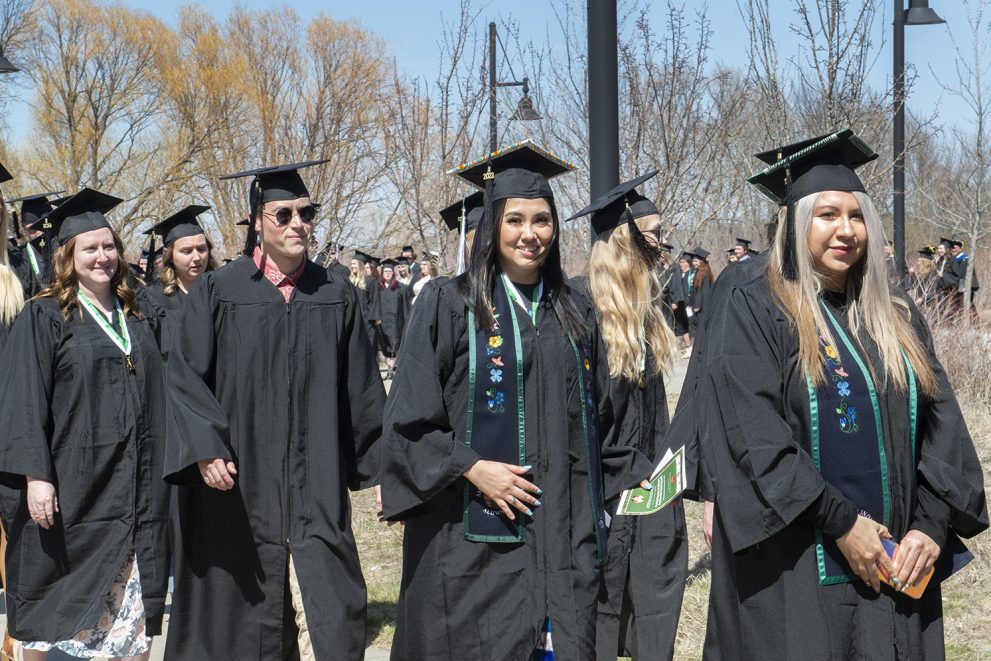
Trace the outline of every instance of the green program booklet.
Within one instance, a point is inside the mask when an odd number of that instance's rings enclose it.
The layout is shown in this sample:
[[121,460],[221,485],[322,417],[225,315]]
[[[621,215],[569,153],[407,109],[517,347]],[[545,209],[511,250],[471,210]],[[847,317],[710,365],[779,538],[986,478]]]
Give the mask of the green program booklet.
[[627,490],[622,493],[616,515],[649,515],[657,512],[679,497],[685,488],[685,451],[683,446],[673,453],[669,449],[659,464],[655,469],[650,479],[653,489],[649,491],[640,487]]

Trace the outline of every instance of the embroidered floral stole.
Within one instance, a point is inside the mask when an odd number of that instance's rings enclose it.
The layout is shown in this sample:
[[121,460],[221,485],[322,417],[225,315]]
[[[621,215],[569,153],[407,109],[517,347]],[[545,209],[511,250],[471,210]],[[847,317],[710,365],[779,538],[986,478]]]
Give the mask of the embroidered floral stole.
[[[834,341],[824,335],[820,335],[820,349],[825,363],[826,381],[818,390],[814,388],[810,378],[806,376],[810,405],[813,460],[824,479],[835,487],[857,506],[860,514],[886,525],[891,526],[891,500],[888,475],[888,469],[879,401],[873,378],[858,349],[827,307],[823,304],[824,315],[832,328]],[[820,583],[825,585],[850,581],[855,576],[833,539],[816,530],[818,568]],[[905,359],[910,388],[911,446],[914,455],[917,404],[914,373],[909,362]]]

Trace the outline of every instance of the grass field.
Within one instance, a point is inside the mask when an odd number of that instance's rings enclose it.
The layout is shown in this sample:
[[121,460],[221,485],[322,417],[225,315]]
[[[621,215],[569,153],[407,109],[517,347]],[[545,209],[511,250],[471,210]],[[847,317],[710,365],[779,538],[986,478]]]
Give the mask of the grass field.
[[[354,495],[354,527],[368,588],[370,645],[388,650],[394,633],[394,619],[401,573],[401,526],[387,527],[378,523],[374,514],[374,497],[370,489]],[[986,533],[967,543],[975,556],[975,561],[944,584],[944,623],[946,634],[947,658],[956,661],[974,661],[991,658],[991,591],[986,586],[991,573],[991,534]],[[675,659],[700,659],[705,632],[710,560],[700,531],[701,509],[700,504],[688,502],[686,508],[690,539],[690,576],[687,583],[679,627]],[[968,423],[975,440],[988,485],[988,468],[991,464],[991,413],[986,406],[965,405]]]

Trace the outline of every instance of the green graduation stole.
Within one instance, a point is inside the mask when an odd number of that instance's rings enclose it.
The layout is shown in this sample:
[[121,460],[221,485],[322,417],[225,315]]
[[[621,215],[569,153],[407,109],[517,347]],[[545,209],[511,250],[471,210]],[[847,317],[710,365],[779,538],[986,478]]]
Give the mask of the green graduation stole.
[[[476,450],[482,459],[522,465],[526,462],[523,357],[517,305],[524,310],[534,324],[543,289],[541,282],[534,302],[527,303],[504,274],[500,274],[493,296],[495,325],[488,329],[476,330],[474,312],[468,309],[469,369],[466,444]],[[604,557],[608,529],[606,525],[591,355],[587,344],[569,339],[575,355],[582,405],[582,422],[589,468],[589,493],[599,561]],[[510,521],[469,482],[465,486],[463,517],[464,535],[470,541],[496,543],[519,543],[524,541],[526,519],[521,513],[516,513],[516,521]]]
[[[810,407],[812,457],[822,477],[856,505],[860,514],[890,527],[891,498],[880,408],[874,381],[857,348],[826,306],[821,306],[838,342],[833,342],[824,335],[820,335],[820,348],[825,364],[826,382],[819,390],[815,389],[807,373],[806,378]],[[815,530],[819,583],[824,585],[848,582],[856,578],[833,539],[823,536],[821,530]],[[910,446],[914,457],[917,413],[917,392],[914,371],[903,352],[909,386]]]

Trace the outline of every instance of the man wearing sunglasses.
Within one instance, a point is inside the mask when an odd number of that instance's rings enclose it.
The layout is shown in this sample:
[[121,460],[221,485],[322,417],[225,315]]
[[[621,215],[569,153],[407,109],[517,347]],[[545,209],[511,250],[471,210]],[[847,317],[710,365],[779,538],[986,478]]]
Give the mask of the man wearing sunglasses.
[[237,173],[234,177],[252,176],[246,254],[222,269],[204,274],[189,293],[170,359],[166,478],[178,486],[179,540],[175,556],[175,584],[166,659],[360,659],[364,654],[366,593],[350,523],[348,490],[371,487],[377,471],[377,442],[380,437],[384,390],[353,287],[306,258],[316,212],[298,170],[322,162],[308,162]]

